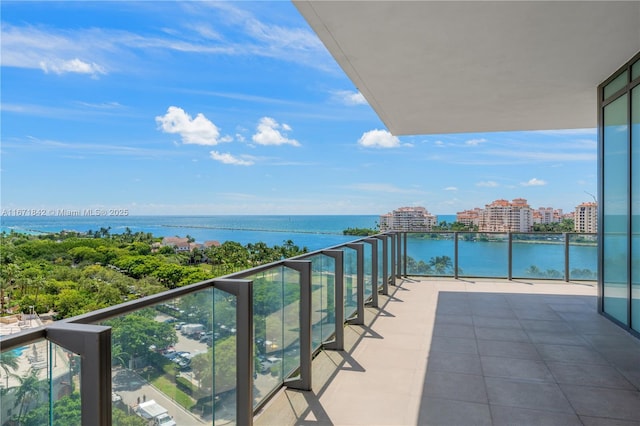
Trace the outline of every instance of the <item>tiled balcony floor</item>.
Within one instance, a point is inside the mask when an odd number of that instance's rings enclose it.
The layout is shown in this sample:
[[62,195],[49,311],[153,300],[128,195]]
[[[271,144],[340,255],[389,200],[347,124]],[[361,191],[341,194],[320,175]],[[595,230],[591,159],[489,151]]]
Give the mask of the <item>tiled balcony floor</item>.
[[254,420],[257,425],[618,425],[640,425],[640,341],[596,313],[596,284],[529,281],[431,279],[406,279],[390,289],[390,296],[380,298],[380,309],[367,308],[366,326],[348,326],[346,332],[346,350],[342,352],[322,351],[314,361],[313,392],[281,391]]

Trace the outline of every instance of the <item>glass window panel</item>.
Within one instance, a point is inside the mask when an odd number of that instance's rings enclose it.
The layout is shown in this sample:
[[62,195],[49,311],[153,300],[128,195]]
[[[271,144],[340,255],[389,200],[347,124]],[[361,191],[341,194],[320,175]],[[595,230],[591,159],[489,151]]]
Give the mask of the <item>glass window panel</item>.
[[411,233],[407,235],[407,274],[414,275],[453,276],[454,274],[453,266],[454,256],[454,233]]
[[563,279],[565,275],[564,266],[564,234],[530,233],[525,234],[515,233],[511,236],[513,241],[512,248],[512,258],[513,262],[512,277],[517,278]]
[[603,175],[603,208],[604,212],[603,225],[603,281],[604,311],[621,322],[627,325],[628,273],[628,210],[629,172],[628,168],[629,152],[627,144],[628,130],[627,95],[623,95],[619,98],[604,108],[604,127],[603,136],[604,140]]
[[621,89],[627,84],[629,74],[626,70],[604,87],[604,98],[605,100],[615,93]]
[[640,77],[640,60],[637,60],[632,66],[632,73],[631,80],[634,80]]
[[[632,277],[631,281],[632,289],[631,313],[632,327],[635,331],[640,331],[640,86],[638,86],[632,91],[631,106],[632,140],[631,144],[632,148],[631,154],[632,158],[631,180],[632,226]],[[634,72],[640,74],[640,60],[634,64]]]

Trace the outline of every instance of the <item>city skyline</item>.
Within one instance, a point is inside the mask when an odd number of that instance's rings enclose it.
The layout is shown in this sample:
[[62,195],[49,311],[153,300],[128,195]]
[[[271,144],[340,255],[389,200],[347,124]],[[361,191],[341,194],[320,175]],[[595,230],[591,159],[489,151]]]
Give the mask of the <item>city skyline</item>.
[[381,214],[401,206],[428,206],[432,214],[447,215],[497,199],[526,198],[531,205],[560,208],[569,212],[596,193],[596,129],[587,129],[411,136],[392,136],[357,89],[344,74],[290,2],[203,3],[199,2],[2,2],[2,130],[2,209],[126,209],[133,215],[316,214]]

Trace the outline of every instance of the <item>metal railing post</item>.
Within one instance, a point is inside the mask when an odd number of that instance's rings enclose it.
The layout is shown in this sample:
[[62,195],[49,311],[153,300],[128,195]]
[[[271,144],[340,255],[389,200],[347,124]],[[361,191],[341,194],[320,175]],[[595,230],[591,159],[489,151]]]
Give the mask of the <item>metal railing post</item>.
[[253,422],[253,372],[254,368],[253,361],[253,280],[225,279],[212,282],[214,287],[236,296],[236,403],[236,424],[251,426]]
[[112,422],[112,400],[111,351],[111,327],[85,324],[76,324],[64,322],[50,324],[46,329],[46,338],[52,342],[80,356],[82,360],[80,375],[80,389],[82,405],[81,420],[83,425],[110,426]]
[[344,350],[344,324],[345,320],[344,307],[344,251],[340,250],[326,250],[321,253],[334,259],[335,259],[334,280],[334,306],[335,328],[335,340],[324,343],[323,348],[331,350]]
[[357,260],[357,275],[356,279],[357,291],[357,310],[356,317],[350,319],[346,322],[356,325],[363,325],[365,312],[364,307],[364,257],[364,248],[362,243],[354,243],[345,245],[349,248],[356,250]]
[[312,310],[311,289],[311,279],[312,265],[311,261],[296,260],[284,261],[284,266],[295,270],[300,273],[300,307],[299,311],[300,347],[300,377],[291,379],[285,381],[285,385],[289,388],[308,391],[312,390],[312,325],[311,314]]

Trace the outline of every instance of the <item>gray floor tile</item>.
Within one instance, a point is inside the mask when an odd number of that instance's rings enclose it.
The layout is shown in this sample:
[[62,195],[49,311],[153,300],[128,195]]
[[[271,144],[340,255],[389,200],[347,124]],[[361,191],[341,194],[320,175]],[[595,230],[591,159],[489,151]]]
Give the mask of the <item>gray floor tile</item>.
[[428,369],[425,380],[424,389],[424,395],[431,397],[462,401],[482,403],[487,403],[488,401],[483,378],[483,376],[443,372],[439,372]]
[[517,319],[511,318],[500,318],[484,316],[472,316],[473,324],[477,327],[505,328],[510,328],[521,329],[522,327],[520,323]]
[[640,426],[640,422],[628,421],[612,419],[597,417],[579,416],[584,426]]
[[564,345],[586,345],[586,341],[580,336],[570,332],[560,331],[556,332],[546,331],[526,331],[529,337],[533,343],[553,344]]
[[434,398],[423,398],[419,413],[418,425],[449,426],[456,426],[475,425],[479,426],[492,425],[490,412],[488,404],[483,404]]
[[554,362],[561,362],[597,364],[608,364],[607,360],[592,347],[588,345],[581,346],[575,345],[538,344],[535,345],[543,359]]
[[542,358],[533,344],[525,342],[515,342],[491,340],[477,340],[479,354],[483,356],[492,356],[516,358],[538,360],[542,360]]
[[436,336],[454,337],[475,339],[474,327],[471,325],[447,324],[435,324],[433,331],[433,335]]
[[484,327],[476,327],[476,331],[475,329],[477,339],[492,340],[506,341],[525,342],[530,342],[528,335],[522,330],[518,329]]
[[613,388],[632,390],[636,388],[615,369],[610,366],[601,364],[564,363],[551,362],[547,364],[553,375],[558,383],[562,383],[589,386]]
[[479,355],[473,354],[458,353],[446,352],[441,352],[432,350],[429,355],[428,364],[428,371],[447,372],[478,375],[482,375],[482,368]]
[[575,412],[564,396],[558,385],[551,383],[540,383],[521,381],[517,381],[509,379],[485,377],[485,381],[490,404],[535,409],[546,411],[570,413]]
[[573,331],[565,321],[557,320],[559,321],[546,320],[526,319],[522,319],[519,321],[523,329],[528,330],[526,331],[561,332],[572,333]]
[[544,411],[514,407],[501,406],[495,405],[490,405],[493,423],[494,426],[512,426],[516,425],[537,426],[582,426],[582,423],[576,414],[572,413],[564,413]]
[[481,361],[484,375],[490,377],[497,377],[546,382],[553,382],[554,378],[544,362],[524,359],[497,357],[490,357],[482,356]]
[[476,354],[478,353],[476,341],[475,339],[446,337],[440,336],[433,336],[431,344],[431,349],[435,351],[447,352]]
[[471,315],[462,315],[440,314],[440,313],[436,316],[435,323],[436,325],[445,324],[468,325],[473,325],[473,321]]
[[600,388],[561,384],[559,385],[579,415],[595,417],[599,417],[640,422],[640,392],[606,388]]

